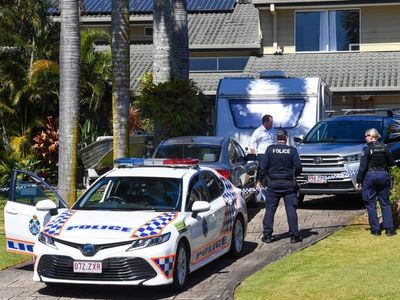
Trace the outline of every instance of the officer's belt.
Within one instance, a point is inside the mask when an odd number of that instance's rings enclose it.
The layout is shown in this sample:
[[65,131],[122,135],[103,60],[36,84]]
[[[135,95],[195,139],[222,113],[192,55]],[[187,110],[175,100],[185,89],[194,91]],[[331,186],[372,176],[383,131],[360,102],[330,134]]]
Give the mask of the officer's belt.
[[372,167],[367,169],[369,170],[367,171],[388,171],[384,168],[380,167]]
[[269,180],[275,182],[284,182],[291,181],[294,179],[274,179],[270,178]]

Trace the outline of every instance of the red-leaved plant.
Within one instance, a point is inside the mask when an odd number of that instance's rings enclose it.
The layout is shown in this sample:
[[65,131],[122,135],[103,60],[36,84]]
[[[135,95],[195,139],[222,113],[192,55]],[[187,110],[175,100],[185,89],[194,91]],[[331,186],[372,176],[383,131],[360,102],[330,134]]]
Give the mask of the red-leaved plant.
[[59,132],[56,119],[51,116],[48,116],[45,126],[40,133],[36,135],[33,139],[34,143],[32,147],[37,151],[42,161],[46,164],[53,169],[56,165],[58,161]]

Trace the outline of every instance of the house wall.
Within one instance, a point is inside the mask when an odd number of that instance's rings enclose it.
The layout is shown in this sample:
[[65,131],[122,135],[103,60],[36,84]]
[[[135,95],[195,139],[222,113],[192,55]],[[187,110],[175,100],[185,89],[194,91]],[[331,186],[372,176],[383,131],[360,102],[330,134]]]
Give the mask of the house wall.
[[370,97],[348,96],[334,96],[332,103],[332,109],[338,111],[342,109],[357,108],[399,108],[399,97],[394,95],[371,95]]
[[[360,24],[360,51],[400,51],[400,5],[361,7]],[[295,16],[295,9],[283,9],[281,10],[276,10],[277,17],[278,45],[283,51],[283,53],[295,53]],[[273,16],[269,10],[260,10],[260,28],[262,33],[263,45],[263,54],[272,54],[276,51],[273,47]],[[359,7],[350,7],[354,9]]]
[[362,8],[361,13],[361,51],[400,51],[400,5],[396,6],[370,7]]

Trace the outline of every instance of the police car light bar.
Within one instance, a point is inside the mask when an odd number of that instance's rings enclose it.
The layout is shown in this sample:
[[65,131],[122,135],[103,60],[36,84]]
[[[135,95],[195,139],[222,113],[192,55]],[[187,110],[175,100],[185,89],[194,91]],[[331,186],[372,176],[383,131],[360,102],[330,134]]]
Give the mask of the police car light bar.
[[186,158],[169,159],[143,158],[121,158],[114,160],[114,164],[119,168],[127,167],[142,166],[161,166],[190,167],[194,167],[198,166],[200,160],[194,159],[184,159]]

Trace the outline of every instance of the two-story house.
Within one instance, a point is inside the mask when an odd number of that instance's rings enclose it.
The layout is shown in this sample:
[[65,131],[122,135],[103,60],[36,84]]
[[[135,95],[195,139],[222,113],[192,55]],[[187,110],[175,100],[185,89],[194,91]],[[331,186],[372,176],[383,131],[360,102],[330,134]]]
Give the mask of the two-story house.
[[[290,76],[320,76],[329,84],[334,96],[333,109],[348,108],[395,107],[399,104],[400,84],[400,1],[340,0],[331,1],[317,0],[188,0],[190,68],[190,77],[196,81],[205,94],[209,95],[212,104],[220,78],[227,76],[258,76],[259,71],[271,69],[283,70]],[[152,61],[152,0],[136,0],[131,2],[130,32],[131,48],[131,88],[137,91],[138,79],[143,73],[151,71]],[[82,27],[100,27],[110,31],[111,17],[111,0],[84,0],[82,23]]]

